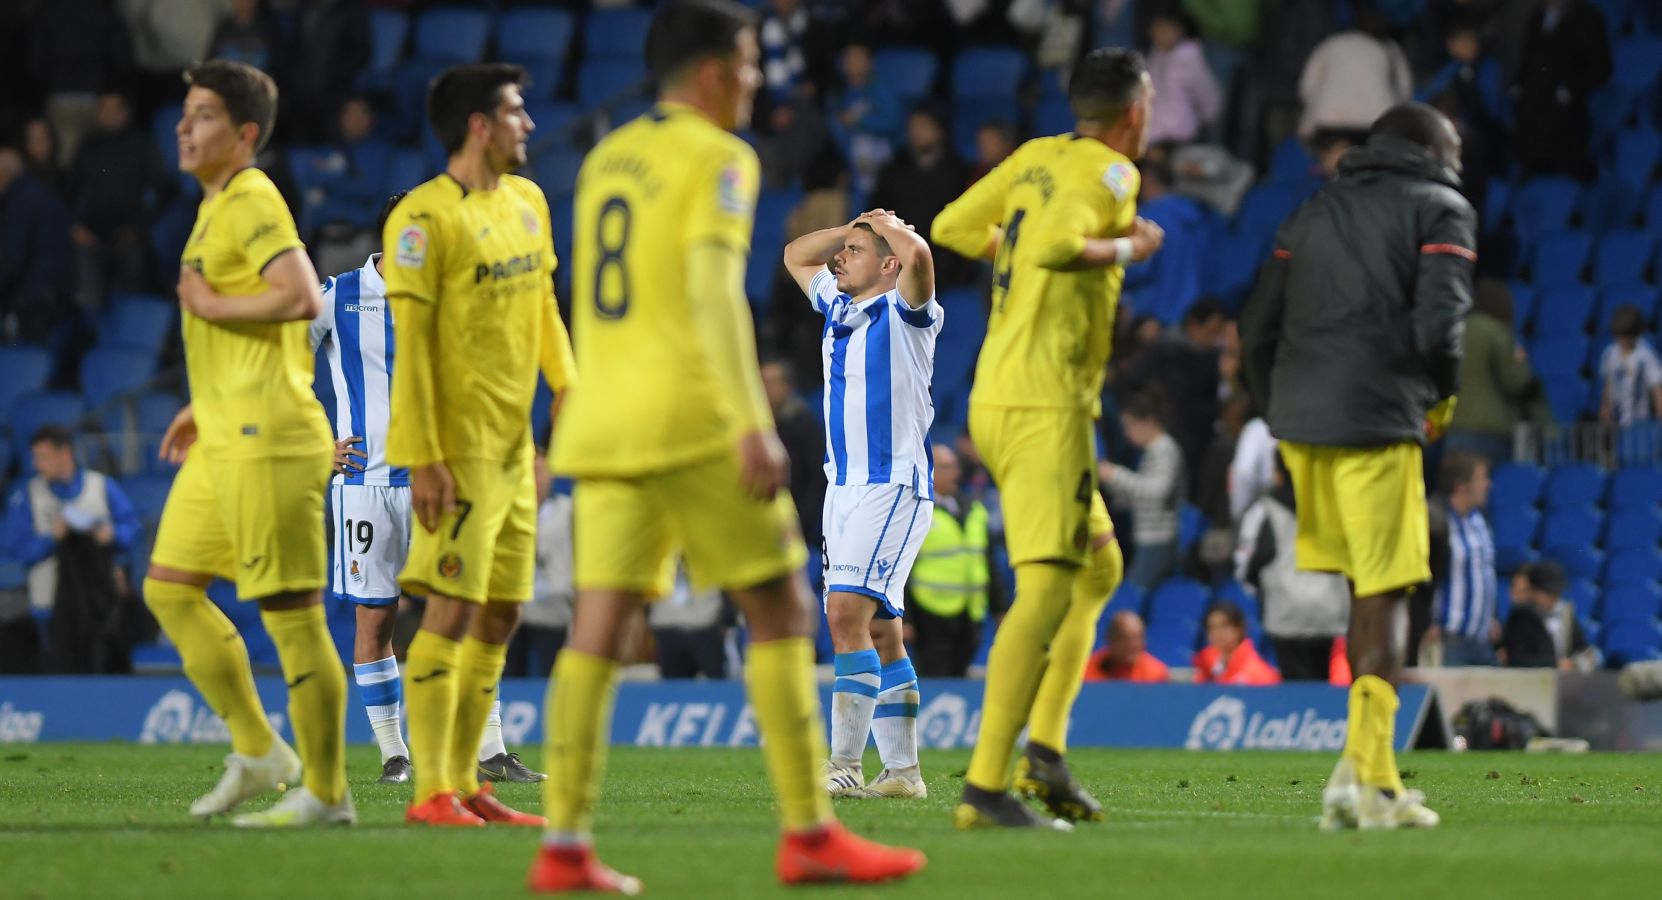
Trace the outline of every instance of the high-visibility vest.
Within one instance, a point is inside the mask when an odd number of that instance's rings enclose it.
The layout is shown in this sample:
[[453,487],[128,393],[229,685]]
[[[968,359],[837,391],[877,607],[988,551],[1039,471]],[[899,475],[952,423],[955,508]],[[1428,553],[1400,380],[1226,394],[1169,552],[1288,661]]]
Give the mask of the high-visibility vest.
[[922,544],[909,581],[912,601],[925,612],[941,617],[954,617],[967,613],[974,622],[983,621],[987,610],[989,572],[987,557],[989,516],[985,507],[978,502],[972,502],[962,524],[942,506],[936,505],[932,525]]

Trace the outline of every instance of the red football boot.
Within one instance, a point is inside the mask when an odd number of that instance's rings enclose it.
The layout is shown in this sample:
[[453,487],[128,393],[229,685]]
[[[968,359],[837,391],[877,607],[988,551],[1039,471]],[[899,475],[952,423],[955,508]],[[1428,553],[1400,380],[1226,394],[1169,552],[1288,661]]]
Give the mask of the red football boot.
[[840,823],[834,821],[811,831],[788,833],[783,837],[776,860],[776,872],[781,882],[788,885],[826,882],[877,883],[903,878],[922,870],[926,863],[925,856],[918,850],[891,847],[865,840],[846,830]]
[[596,892],[633,896],[640,893],[643,886],[639,879],[619,873],[606,866],[596,858],[591,847],[584,846],[556,847],[542,846],[527,877],[528,888],[534,893]]
[[488,824],[541,827],[546,825],[547,821],[543,816],[524,813],[510,808],[494,797],[494,791],[490,782],[481,784],[479,791],[462,801],[462,807]]
[[485,821],[479,816],[463,808],[453,792],[442,792],[434,794],[425,801],[408,807],[406,813],[406,823],[434,826],[465,827],[484,827]]

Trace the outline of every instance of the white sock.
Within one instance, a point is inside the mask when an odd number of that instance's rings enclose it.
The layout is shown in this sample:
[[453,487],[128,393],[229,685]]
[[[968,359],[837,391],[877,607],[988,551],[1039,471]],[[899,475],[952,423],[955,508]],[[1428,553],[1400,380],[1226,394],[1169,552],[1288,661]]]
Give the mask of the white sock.
[[396,657],[388,657],[374,662],[354,665],[354,673],[360,696],[379,745],[383,762],[395,756],[409,757],[409,751],[402,737],[400,719],[401,685]]
[[835,655],[834,662],[836,677],[832,696],[833,706],[830,753],[831,761],[836,765],[859,769],[870,732],[881,681],[879,657],[874,649]]
[[913,665],[908,658],[903,657],[883,667],[881,675],[881,688],[875,707],[872,729],[884,767],[892,771],[918,766],[917,720],[920,703],[920,693]]
[[505,747],[502,730],[501,703],[499,699],[493,702],[485,724],[482,741],[479,751],[479,760],[484,761],[507,752]]

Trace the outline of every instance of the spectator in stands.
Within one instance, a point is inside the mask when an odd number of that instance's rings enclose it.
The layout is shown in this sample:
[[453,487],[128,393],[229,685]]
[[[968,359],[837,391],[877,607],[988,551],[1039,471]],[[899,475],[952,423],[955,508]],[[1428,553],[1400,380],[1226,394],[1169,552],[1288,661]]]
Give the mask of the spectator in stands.
[[233,0],[230,14],[221,18],[210,41],[209,57],[243,62],[270,74],[279,72],[279,42],[276,24],[260,0]]
[[1648,340],[1643,337],[1644,315],[1635,305],[1623,305],[1612,314],[1611,331],[1613,342],[1601,356],[1598,372],[1603,386],[1599,421],[1624,427],[1662,417],[1662,361]]
[[311,206],[320,199],[315,215],[303,217],[311,227],[340,223],[357,229],[372,229],[388,192],[404,188],[387,184],[387,175],[393,152],[392,147],[376,136],[376,116],[368,98],[359,95],[348,98],[342,105],[337,116],[337,144],[331,153],[317,156],[313,162],[322,171],[311,173],[321,197],[307,197],[307,205]]
[[1127,681],[1135,683],[1163,683],[1170,680],[1169,670],[1165,664],[1146,650],[1146,629],[1140,616],[1131,610],[1122,610],[1112,616],[1108,628],[1106,645],[1091,656],[1087,663],[1083,680],[1087,682],[1100,681]]
[[1134,395],[1121,413],[1121,424],[1129,440],[1143,452],[1136,471],[1103,460],[1099,467],[1100,480],[1114,503],[1131,508],[1134,546],[1124,581],[1149,591],[1175,571],[1178,563],[1179,511],[1189,489],[1183,453],[1164,426],[1164,402],[1157,388]]
[[19,341],[42,344],[58,324],[74,286],[74,253],[70,235],[71,220],[66,206],[50,189],[27,172],[21,153],[14,147],[0,147],[0,342]]
[[[1251,400],[1243,391],[1231,395],[1223,405],[1215,436],[1199,465],[1198,489],[1194,496],[1194,503],[1202,512],[1213,529],[1230,530],[1235,523],[1230,492],[1231,472],[1238,443],[1252,414]],[[1229,535],[1225,554],[1234,552],[1233,535]]]
[[1308,138],[1310,149],[1316,161],[1317,173],[1323,181],[1331,181],[1338,177],[1340,159],[1353,147],[1363,142],[1366,133],[1345,129],[1323,128],[1318,130]]
[[130,29],[131,57],[136,64],[140,83],[136,86],[141,94],[140,109],[148,109],[164,103],[177,102],[182,73],[188,67],[205,59],[215,29],[221,17],[231,8],[230,0],[119,0],[121,11]]
[[1446,91],[1455,94],[1466,114],[1487,123],[1504,124],[1509,112],[1503,73],[1499,61],[1486,51],[1481,30],[1485,17],[1482,13],[1473,11],[1453,16],[1444,32],[1446,49],[1449,59],[1417,93],[1417,98],[1426,102]]
[[1606,83],[1612,74],[1612,55],[1603,15],[1589,0],[1543,0],[1530,20],[1513,89],[1515,101],[1514,155],[1528,177],[1545,174],[1564,174],[1586,182],[1596,177],[1596,168],[1591,152],[1591,123],[1587,101],[1592,92]]
[[790,478],[788,486],[797,511],[803,537],[808,547],[816,551],[820,548],[823,527],[822,516],[826,479],[824,470],[825,440],[819,414],[809,406],[796,389],[790,366],[781,358],[767,358],[761,364],[761,374],[765,392],[771,406],[776,428],[789,458]]
[[[1215,298],[1202,297],[1185,311],[1178,329],[1163,335],[1149,347],[1135,371],[1129,373],[1126,389],[1135,392],[1150,384],[1158,384],[1173,413],[1170,423],[1172,435],[1182,449],[1184,460],[1199,463],[1213,437],[1220,412],[1220,357],[1229,321],[1222,303]],[[1198,479],[1191,477],[1189,492],[1196,493]]]
[[573,585],[572,502],[570,482],[556,486],[548,470],[545,453],[540,448],[533,463],[539,500],[533,599],[524,606],[520,626],[510,642],[504,674],[511,677],[547,678],[552,671],[555,658],[565,642],[572,619],[576,591]]
[[78,246],[84,298],[100,302],[110,288],[136,292],[145,288],[150,250],[149,219],[152,206],[175,183],[154,143],[141,130],[134,128],[128,97],[110,91],[99,96],[95,128],[83,141],[74,161],[73,238]]
[[1222,110],[1222,100],[1217,82],[1209,67],[1201,41],[1193,37],[1191,24],[1174,0],[1168,0],[1151,18],[1148,34],[1151,46],[1147,64],[1154,91],[1154,100],[1148,128],[1148,139],[1151,144],[1168,143],[1188,143],[1196,140],[1204,129],[1216,119]]
[[354,89],[357,76],[370,61],[372,46],[369,15],[362,0],[316,0],[300,10],[297,37],[283,54],[288,72],[282,87],[283,105],[293,112],[279,122],[276,133],[285,135],[287,140],[317,142],[327,138],[328,126],[333,116]]
[[1446,452],[1472,452],[1486,459],[1492,467],[1510,460],[1515,427],[1519,421],[1522,405],[1535,380],[1524,348],[1514,340],[1512,297],[1506,284],[1496,279],[1482,279],[1475,285],[1473,313],[1466,320],[1465,351],[1461,366],[1459,400],[1443,444]]
[[994,579],[988,509],[964,490],[958,455],[948,446],[933,446],[935,504],[931,528],[925,535],[916,562],[905,588],[907,596],[905,628],[917,673],[925,677],[964,677],[981,643],[983,625],[989,608],[1000,611],[1005,605],[999,580]]
[[725,679],[728,675],[727,622],[728,605],[720,589],[694,590],[683,567],[677,573],[672,593],[650,605],[647,616],[656,645],[660,676],[666,679],[689,679],[701,677],[714,680]]
[[1253,502],[1272,489],[1276,469],[1280,464],[1276,441],[1262,416],[1255,416],[1244,425],[1237,440],[1231,464],[1229,482],[1230,506],[1233,520],[1239,522]]
[[[1444,455],[1439,482],[1443,494],[1429,506],[1432,578],[1435,586],[1434,621],[1423,642],[1441,650],[1441,664],[1448,667],[1494,665],[1493,645],[1500,638],[1500,626],[1496,617],[1498,593],[1493,532],[1484,514],[1491,482],[1488,462],[1476,454],[1455,452]],[[1421,660],[1424,665],[1428,656],[1422,650]]]
[[[842,87],[832,94],[827,108],[832,120],[832,133],[853,169],[856,192],[863,195],[871,191],[879,172],[890,158],[905,129],[899,96],[874,72],[870,48],[854,42],[845,48],[842,55]],[[923,224],[912,219],[905,220],[921,228]]]
[[810,23],[809,12],[800,0],[771,0],[762,16],[759,40],[762,57],[762,70],[767,91],[775,101],[783,101],[793,95],[806,73],[807,63],[803,45]]
[[[906,120],[906,147],[884,166],[871,193],[871,204],[890,210],[924,235],[944,205],[957,198],[969,181],[970,170],[952,148],[944,120],[932,105],[926,103],[914,108]],[[939,284],[962,284],[974,279],[977,268],[975,263],[952,254],[943,254],[936,261],[936,277]]]
[[1594,670],[1601,662],[1600,652],[1587,641],[1572,604],[1560,600],[1567,583],[1561,567],[1551,561],[1524,565],[1514,573],[1511,584],[1512,608],[1503,631],[1498,656],[1502,665],[1521,668],[1555,668],[1564,672]]
[[67,162],[60,162],[59,143],[50,122],[39,116],[28,119],[23,128],[22,147],[27,170],[38,180],[52,189],[54,193],[66,202],[70,202],[72,191]]
[[1385,111],[1411,98],[1414,72],[1403,50],[1391,36],[1388,22],[1380,12],[1365,4],[1355,9],[1356,28],[1330,36],[1318,45],[1306,63],[1299,81],[1299,93],[1305,105],[1298,132],[1307,139],[1323,128],[1346,129],[1365,132]]
[[30,71],[35,83],[46,92],[45,115],[59,139],[58,162],[65,165],[72,159],[82,137],[94,118],[98,93],[119,87],[131,66],[127,26],[108,0],[54,0],[36,6],[27,43]]
[[[808,186],[810,170],[828,153],[835,154],[836,150],[830,144],[826,120],[820,110],[818,100],[806,89],[778,100],[768,115],[769,131],[758,138],[757,147],[766,188],[776,190]],[[843,162],[839,159],[836,164],[840,176]],[[800,293],[793,282],[788,282],[791,288]]]
[[976,132],[976,141],[977,159],[970,177],[971,183],[978,181],[1011,154],[1017,146],[1017,139],[1015,130],[1009,123],[1001,121],[993,121],[982,124]]
[[1264,630],[1272,645],[1283,676],[1290,681],[1329,681],[1334,642],[1348,629],[1350,592],[1344,576],[1336,573],[1299,570],[1296,559],[1297,524],[1293,488],[1285,466],[1273,451],[1274,469],[1270,491],[1257,499],[1247,510],[1240,527],[1235,560],[1235,578],[1255,592],[1263,612]]
[[1280,673],[1260,657],[1246,632],[1246,620],[1241,608],[1227,601],[1219,601],[1210,606],[1205,618],[1207,646],[1194,655],[1195,682],[1253,686],[1279,685],[1282,679]]

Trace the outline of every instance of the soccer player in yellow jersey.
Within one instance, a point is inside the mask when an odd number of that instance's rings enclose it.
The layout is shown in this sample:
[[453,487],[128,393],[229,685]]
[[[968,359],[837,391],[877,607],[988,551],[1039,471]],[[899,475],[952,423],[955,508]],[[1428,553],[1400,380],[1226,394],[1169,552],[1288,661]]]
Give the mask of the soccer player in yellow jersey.
[[546,800],[549,826],[529,879],[533,891],[637,891],[641,884],[602,865],[592,852],[592,815],[610,730],[611,704],[624,625],[646,599],[667,593],[673,555],[683,554],[695,582],[723,587],[745,613],[751,637],[745,674],[784,828],[775,873],[786,883],[821,881],[875,882],[902,877],[923,867],[922,854],[865,842],[837,824],[819,778],[827,754],[813,668],[811,596],[800,570],[806,554],[789,498],[779,492],[788,466],[762,387],[743,280],[758,186],[758,158],[732,131],[745,123],[761,79],[753,14],[729,0],[684,0],[660,7],[649,30],[645,55],[661,101],[654,110],[608,135],[590,152],[579,174],[574,225],[573,315],[581,383],[569,393],[554,439],[552,469],[574,478],[576,613],[569,641],[558,658],[549,695]]
[[[989,660],[980,730],[955,820],[958,826],[1066,826],[1065,820],[1100,820],[1102,807],[1072,778],[1063,759],[1068,721],[1103,607],[1123,574],[1122,556],[1095,480],[1094,428],[1125,264],[1152,256],[1164,237],[1158,227],[1135,216],[1139,176],[1134,163],[1144,151],[1152,88],[1142,57],[1123,49],[1098,49],[1081,59],[1068,85],[1076,132],[1029,141],[940,213],[932,227],[935,242],[966,256],[994,259],[992,309],[970,399],[969,431],[1001,492],[1010,560],[1016,571],[1016,601],[998,630]],[[1012,746],[1025,725],[1030,736],[1016,775],[1017,791],[1044,800],[1056,819],[1042,818],[1009,793]]]
[[[263,791],[300,783],[269,810],[238,816],[233,823],[247,828],[355,822],[344,771],[344,671],[326,627],[320,592],[327,578],[322,528],[323,500],[333,454],[329,426],[309,387],[313,372],[306,325],[322,307],[318,279],[280,194],[252,159],[271,134],[278,89],[267,75],[240,62],[210,61],[192,69],[177,136],[181,168],[199,180],[204,196],[183,256],[178,285],[191,403],[178,414],[162,440],[163,457],[182,463],[163,509],[143,591],[147,604],[181,656],[186,674],[229,729],[232,747],[221,782],[190,808],[200,818],[222,814]],[[247,652],[235,628],[207,597],[204,589],[215,576],[235,581],[241,600],[257,602],[287,680],[298,755],[271,729],[255,690]]]
[[525,72],[515,65],[489,64],[451,67],[432,81],[427,100],[429,123],[449,156],[446,171],[412,190],[390,215],[384,230],[383,270],[394,323],[398,360],[394,367],[386,452],[389,463],[410,469],[412,511],[418,522],[400,580],[406,593],[427,596],[426,610],[406,657],[406,690],[415,797],[405,816],[408,822],[442,826],[541,825],[544,819],[507,808],[477,776],[476,753],[523,604],[532,598],[537,503],[529,418],[539,367],[558,396],[575,374],[570,343],[557,309],[552,278],[555,264],[549,206],[537,185],[509,172],[525,162],[525,141],[534,128],[520,92]]

